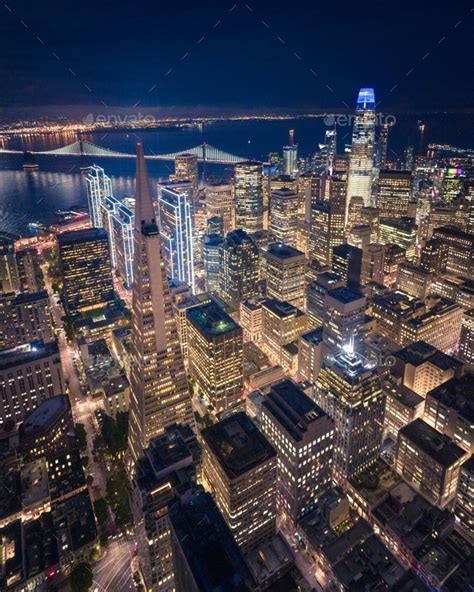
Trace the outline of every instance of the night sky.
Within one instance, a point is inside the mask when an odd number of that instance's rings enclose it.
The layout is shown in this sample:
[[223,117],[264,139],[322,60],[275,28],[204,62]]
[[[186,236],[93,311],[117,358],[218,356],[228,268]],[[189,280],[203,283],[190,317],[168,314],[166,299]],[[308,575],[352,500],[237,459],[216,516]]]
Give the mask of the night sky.
[[449,111],[470,110],[473,104],[473,39],[474,9],[466,2],[332,2],[270,1],[242,3],[226,2],[163,2],[57,1],[8,0],[0,5],[0,67],[2,71],[0,102],[3,107],[100,104],[145,107],[185,108],[200,111],[208,108],[247,111],[272,108],[316,109],[353,107],[358,87],[374,86],[381,109],[409,111],[440,109]]

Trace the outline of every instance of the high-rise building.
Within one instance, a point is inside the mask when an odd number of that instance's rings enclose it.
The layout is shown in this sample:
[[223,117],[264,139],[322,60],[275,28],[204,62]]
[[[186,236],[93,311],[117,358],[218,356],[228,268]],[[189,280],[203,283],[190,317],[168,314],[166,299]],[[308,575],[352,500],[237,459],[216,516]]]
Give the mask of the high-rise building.
[[261,162],[253,161],[248,161],[236,165],[234,174],[235,190],[235,206],[236,228],[241,229],[250,234],[263,230],[263,166]]
[[399,264],[397,278],[397,290],[415,298],[422,300],[424,300],[431,290],[432,274],[413,264],[408,262]]
[[380,218],[393,218],[408,215],[408,207],[411,197],[413,181],[411,171],[386,170],[382,170],[379,175],[378,182],[378,190],[376,203],[380,213]]
[[261,418],[262,431],[277,452],[277,506],[280,516],[287,519],[294,527],[299,519],[315,509],[318,500],[331,486],[331,471],[332,467],[334,422],[291,380],[286,379],[272,386],[270,392],[263,400]]
[[106,231],[102,228],[94,228],[81,230],[64,232],[58,235],[59,255],[59,263],[63,281],[63,295],[65,307],[68,314],[101,306],[114,299],[109,243]]
[[424,398],[426,397],[427,393],[457,375],[463,364],[452,357],[445,354],[434,347],[422,341],[410,344],[406,347],[393,355],[394,364],[391,369],[391,373],[405,386]]
[[384,285],[384,260],[385,250],[384,246],[377,243],[374,243],[369,245],[367,249],[363,250],[362,269],[361,273],[362,277],[362,284],[364,285],[370,282],[373,282],[382,286]]
[[74,424],[71,407],[68,396],[64,395],[58,395],[46,399],[42,402],[30,413],[26,416],[19,429],[20,448],[23,461],[28,462],[73,448],[77,446],[74,430]]
[[437,239],[431,239],[427,241],[422,250],[420,258],[420,267],[429,273],[435,275],[439,275],[445,272],[447,263],[449,246],[444,242]]
[[271,243],[263,254],[266,264],[267,294],[270,298],[288,302],[297,308],[305,310],[305,257],[303,253],[290,246],[280,243]]
[[57,343],[53,341],[45,344],[35,342],[2,352],[0,356],[0,423],[2,424],[9,420],[20,422],[42,402],[50,398],[64,393],[66,388],[63,377],[60,357]]
[[436,228],[433,233],[433,238],[437,239],[444,243],[448,246],[448,255],[446,265],[446,272],[463,277],[470,278],[474,275],[474,235],[460,230],[452,226],[446,226],[444,227]]
[[459,342],[458,357],[467,364],[474,364],[474,309],[470,309],[465,311],[462,318],[461,331]]
[[325,296],[325,321],[323,327],[323,332],[324,342],[329,351],[336,351],[342,347],[353,337],[356,341],[356,349],[359,349],[359,342],[362,338],[362,331],[365,319],[366,299],[360,292],[346,287],[340,287],[328,291]]
[[461,530],[465,533],[470,541],[474,543],[474,456],[472,456],[460,467],[456,497],[455,507],[454,512]]
[[327,175],[333,175],[334,161],[336,156],[337,150],[337,130],[336,125],[334,128],[325,131],[326,160],[326,168],[325,170]]
[[290,176],[297,176],[298,172],[298,146],[294,142],[294,130],[289,130],[289,144],[283,147],[283,174]]
[[230,588],[244,592],[253,588],[254,581],[240,551],[211,495],[198,493],[189,499],[173,507],[170,513],[170,519],[176,591],[185,592],[210,592],[217,589],[224,590]]
[[379,148],[378,161],[379,168],[383,169],[387,161],[388,143],[388,139],[390,127],[390,124],[384,123],[380,129],[379,144]]
[[474,437],[473,410],[471,398],[474,374],[469,372],[461,376],[452,378],[427,393],[424,412],[424,421],[432,427],[450,438],[459,446],[471,454],[474,453]]
[[307,294],[307,311],[309,326],[314,329],[322,327],[326,321],[326,305],[325,298],[327,293],[331,290],[344,286],[345,282],[343,278],[331,272],[324,272],[317,275],[316,279],[308,285]]
[[224,411],[236,403],[243,393],[243,345],[242,328],[221,308],[214,302],[187,309],[189,371],[195,382],[199,393],[205,400],[218,413]]
[[114,255],[112,263],[128,288],[132,287],[133,279],[134,234],[134,212],[124,203],[120,203],[115,209],[110,218],[110,230],[109,241]]
[[380,245],[383,250],[383,275],[382,284],[389,288],[395,289],[397,278],[398,280],[398,266],[406,261],[406,249],[397,244],[393,243],[386,245]]
[[142,144],[137,144],[134,271],[132,310],[130,381],[131,389],[129,439],[129,451],[132,462],[137,462],[151,439],[163,433],[166,427],[174,423],[192,423],[191,400],[174,315],[166,270],[162,253],[161,242],[151,196]]
[[384,392],[386,393],[386,406],[384,424],[384,430],[385,436],[389,436],[396,443],[399,430],[416,419],[423,417],[425,401],[423,397],[402,384],[398,384],[394,381],[386,379],[382,384]]
[[251,298],[242,302],[240,306],[240,322],[243,332],[243,339],[244,343],[251,341],[251,342],[260,343],[262,338],[262,305],[265,299],[255,298]]
[[203,448],[202,473],[204,483],[209,487],[231,533],[243,553],[247,553],[273,538],[276,531],[276,485],[277,455],[275,450],[249,418],[243,413],[237,413],[201,432]]
[[175,171],[174,175],[170,175],[170,180],[180,181],[188,181],[192,184],[193,194],[197,193],[199,183],[198,168],[198,159],[197,155],[186,153],[176,156],[175,161]]
[[296,248],[298,224],[298,196],[296,192],[287,188],[272,191],[270,198],[270,210],[269,229],[277,241],[284,243]]
[[335,177],[321,177],[319,196],[311,208],[311,218],[309,244],[309,259],[317,262],[322,266],[331,265],[332,261],[332,248],[344,243],[344,224],[346,189],[346,183],[343,179]]
[[132,483],[132,492],[131,496],[138,564],[147,589],[151,592],[171,592],[176,590],[175,578],[179,576],[176,571],[173,559],[169,513],[172,506],[181,500],[186,500],[197,491],[196,476],[196,467],[200,459],[199,447],[190,426],[171,426],[159,437],[152,438],[136,463]]
[[94,228],[103,228],[102,209],[102,205],[106,197],[108,197],[112,195],[111,179],[106,175],[104,169],[96,165],[92,165],[89,170],[86,177],[87,191],[89,210],[91,222],[91,226]]
[[235,211],[234,190],[232,184],[216,183],[208,183],[206,186],[206,200],[207,218],[220,217],[223,221],[223,235],[227,234],[235,229]]
[[307,331],[307,317],[304,313],[287,302],[281,301],[274,299],[269,299],[264,301],[262,308],[262,348],[267,354],[273,362],[280,365],[289,371],[296,371],[297,365],[297,357],[298,351],[296,342],[301,334]]
[[369,226],[371,230],[371,235],[370,242],[375,243],[379,242],[380,234],[380,213],[378,208],[369,206],[363,206],[360,211],[360,224]]
[[205,276],[205,289],[210,292],[218,292],[220,284],[220,250],[221,246],[224,241],[224,238],[218,234],[208,234],[204,236],[202,248],[203,252],[203,261]]
[[466,176],[461,168],[448,168],[445,172],[442,183],[441,192],[443,202],[449,204],[464,196],[466,192]]
[[24,292],[33,293],[40,292],[44,288],[44,284],[37,251],[33,248],[24,248],[26,249],[17,250],[15,254],[18,272],[19,286],[20,291]]
[[12,293],[0,295],[0,350],[14,348],[21,345],[35,341],[49,342],[54,340],[54,336],[49,304],[49,298],[46,291],[35,293],[26,293],[16,295]]
[[362,355],[354,351],[353,343],[349,343],[326,358],[320,371],[315,390],[315,401],[335,421],[333,466],[335,480],[341,484],[364,470],[376,461],[380,452],[384,425],[385,397],[376,368]]
[[185,282],[195,290],[194,264],[194,257],[192,207],[191,201],[186,194],[162,187],[158,197],[158,222],[161,240],[162,255],[169,277]]
[[[360,89],[357,101],[355,118],[352,139],[352,148],[350,156],[349,170],[347,190],[347,199],[349,204],[350,199],[355,196],[362,197],[366,206],[372,205],[372,188],[374,157],[375,125],[375,101],[374,90],[370,88]],[[347,218],[348,208],[346,208],[346,222]]]
[[3,293],[8,293],[15,292],[20,290],[20,283],[14,245],[14,241],[12,236],[3,236],[3,233],[0,237],[0,291]]
[[254,295],[256,291],[256,285],[258,281],[259,254],[257,246],[244,230],[238,228],[237,230],[229,233],[220,247],[220,291],[221,297],[234,307],[239,308],[240,302]]
[[324,358],[323,333],[322,327],[308,331],[300,336],[298,344],[298,375],[300,380],[307,381],[315,385]]
[[417,226],[413,218],[404,217],[398,218],[386,218],[380,220],[380,243],[384,245],[394,244],[399,246],[405,250],[407,259],[411,261],[416,257]]
[[471,455],[458,446],[448,437],[436,430],[419,418],[399,430],[395,462],[395,468],[405,480],[431,502],[439,507],[444,508],[453,501],[457,489],[460,467]]
[[332,269],[335,274],[344,279],[345,283],[349,288],[358,289],[361,284],[362,260],[363,253],[360,248],[347,244],[343,244],[333,248],[332,265]]

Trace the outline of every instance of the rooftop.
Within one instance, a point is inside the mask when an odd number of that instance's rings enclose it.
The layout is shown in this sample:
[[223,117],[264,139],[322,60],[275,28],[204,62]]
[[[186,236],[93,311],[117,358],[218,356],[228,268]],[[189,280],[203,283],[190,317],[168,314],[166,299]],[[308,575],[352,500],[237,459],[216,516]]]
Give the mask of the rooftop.
[[245,413],[240,412],[202,431],[201,435],[205,443],[217,458],[231,480],[247,472],[268,461],[276,458],[276,451]]
[[327,416],[304,392],[296,383],[289,379],[286,379],[278,383],[272,385],[270,392],[264,400],[261,407],[266,410],[272,415],[294,440],[298,441],[302,440],[310,425],[322,418]]
[[279,259],[284,260],[298,257],[299,258],[304,258],[304,253],[289,245],[279,242],[277,243],[273,243],[268,246],[267,253]]
[[301,339],[308,342],[316,345],[320,344],[323,340],[323,327],[319,327],[321,328],[314,329],[308,332],[301,335]]
[[434,429],[421,419],[419,418],[399,430],[399,437],[403,436],[409,440],[437,463],[447,468],[465,456],[466,452],[458,446],[448,437]]
[[424,398],[419,395],[418,394],[402,384],[397,384],[388,380],[387,380],[382,383],[383,389],[387,395],[398,402],[405,407],[412,408],[412,409],[423,403]]
[[284,318],[294,316],[300,316],[304,313],[295,307],[287,301],[282,301],[275,299],[266,299],[263,303],[263,307],[267,309],[280,318]]
[[64,245],[73,244],[80,242],[85,242],[93,240],[108,240],[107,233],[104,228],[88,228],[74,231],[67,231],[58,235],[57,238],[60,246]]
[[57,395],[59,396],[52,397],[40,403],[36,409],[28,415],[22,425],[23,432],[28,436],[37,431],[40,431],[55,423],[59,418],[70,411],[70,405],[68,397],[64,395]]
[[362,299],[365,300],[365,298],[362,293],[344,286],[328,291],[328,296],[337,300],[345,304],[357,301]]
[[444,371],[451,368],[455,370],[461,367],[462,363],[453,357],[442,352],[431,345],[423,341],[417,341],[407,346],[393,355],[404,362],[414,366],[419,366],[428,362]]
[[204,334],[208,336],[219,336],[231,332],[241,330],[240,326],[220,307],[216,303],[211,301],[211,302],[188,309],[186,313],[188,319]]
[[13,367],[27,363],[31,363],[37,360],[54,355],[58,355],[58,363],[59,361],[59,354],[58,345],[56,341],[46,343],[38,342],[29,344],[10,350],[5,351],[0,354],[0,371],[3,371]]
[[461,377],[454,377],[429,392],[428,396],[435,399],[444,405],[457,411],[460,415],[468,420],[472,425],[474,422],[474,376],[471,372]]

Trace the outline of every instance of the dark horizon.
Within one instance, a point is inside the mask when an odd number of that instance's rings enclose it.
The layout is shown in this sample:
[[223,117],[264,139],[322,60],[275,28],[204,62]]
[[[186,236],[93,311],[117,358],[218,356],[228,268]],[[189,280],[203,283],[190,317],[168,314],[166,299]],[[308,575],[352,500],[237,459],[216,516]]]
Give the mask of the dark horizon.
[[54,0],[36,6],[22,0],[13,5],[2,5],[3,17],[0,24],[0,63],[7,76],[0,92],[0,101],[5,108],[41,110],[49,106],[55,109],[73,109],[80,105],[122,108],[130,110],[143,107],[181,110],[185,108],[250,112],[257,110],[336,110],[353,109],[359,87],[375,87],[377,104],[382,111],[472,111],[473,86],[469,68],[473,54],[470,38],[473,10],[465,3],[447,13],[445,6],[436,6],[420,1],[383,10],[374,1],[360,4],[341,2],[336,14],[305,3],[264,2],[257,5],[233,2],[217,7],[210,2],[170,4],[146,4],[138,9],[129,2],[118,7],[109,2],[98,5],[89,1],[67,7]]

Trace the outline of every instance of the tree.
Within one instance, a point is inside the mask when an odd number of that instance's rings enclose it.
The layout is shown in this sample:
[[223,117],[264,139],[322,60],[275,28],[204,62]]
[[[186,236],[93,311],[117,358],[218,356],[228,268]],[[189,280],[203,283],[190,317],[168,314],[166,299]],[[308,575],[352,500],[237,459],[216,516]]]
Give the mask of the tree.
[[103,525],[107,521],[108,517],[108,504],[104,498],[100,498],[95,501],[93,505],[94,505],[94,511],[99,525]]
[[129,503],[129,499],[128,482],[123,469],[108,473],[106,487],[106,499],[113,511],[118,521],[121,525],[126,526],[130,524],[132,520],[132,516]]
[[103,548],[107,547],[108,543],[108,537],[105,533],[101,533],[103,534],[100,534],[99,539],[100,547]]
[[98,547],[94,547],[91,552],[90,556],[90,560],[93,562],[96,562],[100,557],[100,550]]
[[70,584],[72,592],[87,592],[91,586],[93,582],[93,575],[91,565],[88,563],[80,563],[74,567],[70,575]]
[[87,439],[86,432],[84,424],[80,423],[76,423],[75,426],[75,434],[77,441],[79,449],[81,452],[85,452],[87,449]]
[[118,459],[122,458],[128,446],[128,412],[121,412],[123,413],[118,413],[116,419],[108,415],[104,414],[103,418],[101,434],[103,443],[107,450],[107,451],[113,458]]
[[3,430],[6,432],[9,432],[14,429],[15,425],[15,421],[12,419],[8,419],[4,422],[3,426]]

